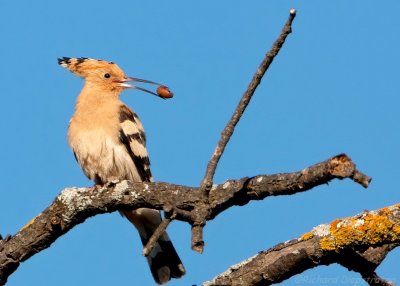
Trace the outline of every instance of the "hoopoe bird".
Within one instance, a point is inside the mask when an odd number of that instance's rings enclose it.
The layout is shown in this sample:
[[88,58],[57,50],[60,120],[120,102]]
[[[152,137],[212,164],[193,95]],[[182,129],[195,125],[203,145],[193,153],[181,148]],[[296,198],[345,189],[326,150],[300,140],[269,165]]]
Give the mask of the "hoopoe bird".
[[[96,185],[101,185],[114,180],[129,180],[141,182],[153,182],[148,154],[145,146],[146,138],[142,124],[136,114],[119,99],[121,92],[128,88],[134,88],[163,97],[171,97],[172,93],[167,92],[166,96],[126,83],[130,81],[142,82],[159,85],[155,82],[129,77],[114,63],[101,60],[86,58],[72,58],[65,57],[57,59],[59,64],[85,80],[83,89],[77,99],[74,114],[70,121],[68,129],[68,141],[77,161],[88,178],[94,181]],[[147,257],[151,272],[156,282],[162,284],[167,282],[172,278],[179,278],[185,274],[185,269],[166,231],[160,238],[152,251]],[[137,228],[143,245],[146,245],[152,234],[161,222],[161,216],[158,210],[142,208],[131,211],[121,210],[120,212]]]

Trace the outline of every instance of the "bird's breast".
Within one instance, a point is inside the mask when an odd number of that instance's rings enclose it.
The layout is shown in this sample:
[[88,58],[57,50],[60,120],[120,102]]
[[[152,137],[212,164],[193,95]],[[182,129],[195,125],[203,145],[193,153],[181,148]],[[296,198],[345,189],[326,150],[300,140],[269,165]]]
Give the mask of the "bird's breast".
[[124,179],[137,180],[140,178],[134,165],[124,145],[120,143],[119,132],[118,119],[106,121],[102,120],[86,122],[86,120],[82,120],[78,117],[73,117],[70,122],[68,133],[68,142],[74,153],[79,164],[88,178],[94,180],[104,183],[110,180],[118,179],[122,180]]

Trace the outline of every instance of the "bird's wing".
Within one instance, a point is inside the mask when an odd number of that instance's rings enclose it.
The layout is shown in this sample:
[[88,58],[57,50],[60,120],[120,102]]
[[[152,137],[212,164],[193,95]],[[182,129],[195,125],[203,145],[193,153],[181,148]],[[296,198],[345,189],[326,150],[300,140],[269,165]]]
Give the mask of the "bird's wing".
[[[120,129],[119,134],[119,138],[121,142],[126,148],[142,181],[152,182],[152,177],[150,169],[150,164],[145,144],[146,139],[143,127],[137,115],[125,105],[121,105],[119,112]],[[158,284],[164,284],[173,277],[178,278],[185,274],[185,269],[166,231],[158,240],[153,250],[147,258],[153,276]],[[135,225],[139,232],[143,245],[147,245],[150,238],[161,222],[160,212],[153,209],[142,208],[135,210],[122,210],[121,213],[125,216]]]
[[147,151],[145,146],[146,144],[146,139],[143,127],[137,115],[130,109],[125,105],[121,105],[119,112],[119,118],[120,126],[119,137],[120,141],[126,148],[140,176],[142,181],[148,182],[152,181],[152,175],[150,169],[150,163]]

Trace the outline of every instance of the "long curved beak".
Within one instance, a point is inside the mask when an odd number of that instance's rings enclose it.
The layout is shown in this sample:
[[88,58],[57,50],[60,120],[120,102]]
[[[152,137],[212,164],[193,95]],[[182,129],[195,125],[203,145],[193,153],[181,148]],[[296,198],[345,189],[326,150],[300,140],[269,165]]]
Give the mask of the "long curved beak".
[[137,82],[146,83],[156,85],[159,87],[163,87],[165,85],[151,81],[137,78],[131,77],[127,77],[122,80],[114,81],[114,82],[118,83],[119,86],[125,88],[129,88],[138,89],[138,90],[152,94],[162,98],[165,99],[164,97],[157,93],[151,91],[147,89],[134,85],[132,85],[125,82],[132,82],[130,81]]

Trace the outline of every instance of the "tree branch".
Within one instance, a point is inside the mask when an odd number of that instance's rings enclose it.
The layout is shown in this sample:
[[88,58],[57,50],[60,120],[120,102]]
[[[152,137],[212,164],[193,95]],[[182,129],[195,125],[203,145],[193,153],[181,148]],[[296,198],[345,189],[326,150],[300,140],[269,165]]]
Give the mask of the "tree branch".
[[[215,172],[219,161],[225,149],[225,148],[234,132],[235,127],[241,118],[255,91],[269,67],[285,42],[286,38],[292,31],[291,26],[296,14],[296,9],[290,9],[289,17],[282,30],[279,36],[256,71],[247,89],[243,95],[230,120],[222,132],[218,143],[207,166],[205,175],[201,183],[200,188],[203,194],[203,199],[205,203],[207,202],[209,193],[211,189]],[[193,222],[192,229],[192,249],[201,253],[204,251],[203,229],[205,223],[204,219]],[[204,217],[203,213],[199,218]],[[204,208],[203,211],[207,211]]]
[[[244,205],[253,200],[261,200],[269,196],[286,195],[302,192],[335,179],[349,178],[355,180],[355,173],[359,179],[356,181],[366,187],[371,179],[357,170],[355,165],[347,155],[341,154],[298,172],[269,175],[260,175],[253,177],[227,181],[222,184],[214,185],[210,191],[208,204],[204,204],[202,200],[202,192],[199,188],[163,183],[143,183],[124,181],[117,183],[110,183],[103,187],[98,187],[90,191],[86,188],[66,188],[56,198],[50,206],[33,219],[16,234],[0,241],[0,285],[5,284],[9,276],[18,268],[19,264],[42,250],[47,248],[58,238],[91,216],[123,209],[135,209],[144,207],[161,210],[165,208],[173,210],[173,218],[192,224],[200,219],[205,221],[214,219],[218,214],[235,205]],[[202,208],[209,210],[205,213]]]
[[253,286],[260,285],[269,285],[281,282],[297,274],[320,265],[328,265],[334,263],[339,263],[350,270],[358,272],[369,285],[394,285],[378,276],[374,271],[391,249],[400,245],[400,204],[374,211],[367,211],[353,217],[336,220],[328,224],[319,225],[309,232],[296,239],[277,245],[229,268],[229,269],[212,280],[204,283],[203,286],[226,285],[224,286],[243,285]]
[[250,101],[256,89],[260,83],[262,78],[266,72],[283,45],[287,37],[292,32],[291,26],[296,14],[296,9],[290,9],[289,17],[282,30],[280,35],[271,48],[258,68],[251,81],[247,89],[243,95],[234,113],[221,134],[221,137],[207,166],[206,173],[201,184],[201,188],[210,190],[217,165],[224,151],[226,146],[234,132],[235,127],[239,121]]
[[165,232],[167,227],[171,221],[171,219],[169,218],[164,218],[161,222],[160,224],[154,232],[145,246],[144,246],[142,254],[145,256],[147,256],[149,255],[156,244],[161,235]]

